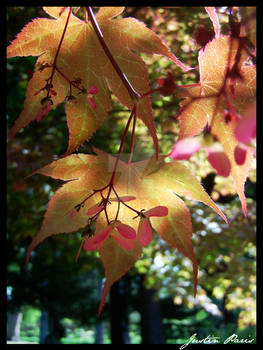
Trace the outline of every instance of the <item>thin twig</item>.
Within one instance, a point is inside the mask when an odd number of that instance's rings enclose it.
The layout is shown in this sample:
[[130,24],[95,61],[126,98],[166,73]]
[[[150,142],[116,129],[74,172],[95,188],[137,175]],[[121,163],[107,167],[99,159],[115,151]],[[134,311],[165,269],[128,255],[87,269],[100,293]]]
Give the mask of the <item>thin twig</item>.
[[135,140],[135,132],[137,117],[137,111],[135,107],[135,110],[133,122],[132,134],[131,141],[131,146],[130,153],[128,161],[128,164],[130,164],[132,160],[134,148]]
[[[59,43],[52,66],[52,70],[50,78],[48,79],[50,84],[48,85],[51,87],[52,85],[53,76],[54,76],[56,68],[56,64],[60,49],[61,49],[62,43],[64,39],[64,38],[68,25],[71,13],[72,13],[72,7],[70,7],[69,10],[68,16],[66,21],[64,29]],[[52,88],[50,88],[49,88],[48,92],[47,97],[49,97],[50,89]]]
[[120,68],[117,62],[113,56],[104,39],[103,34],[101,31],[98,23],[91,7],[87,7],[87,12],[93,28],[98,38],[105,53],[109,59],[113,66],[116,72],[119,76],[123,83],[131,98],[133,102],[138,101],[141,97],[141,96],[133,87],[127,77]]

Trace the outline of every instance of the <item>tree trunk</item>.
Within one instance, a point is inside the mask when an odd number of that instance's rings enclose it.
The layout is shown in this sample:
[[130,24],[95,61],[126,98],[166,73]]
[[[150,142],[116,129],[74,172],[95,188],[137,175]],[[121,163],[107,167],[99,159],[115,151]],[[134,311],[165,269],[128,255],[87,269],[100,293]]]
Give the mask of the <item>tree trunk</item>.
[[15,341],[19,341],[20,339],[20,330],[22,318],[22,313],[20,309],[19,308],[16,312],[8,314],[7,321],[8,322],[7,327],[7,340]]
[[47,311],[43,310],[42,311],[40,321],[40,331],[39,342],[40,344],[44,344],[46,338],[48,334],[48,315]]
[[61,344],[60,339],[64,336],[64,332],[65,332],[64,328],[61,324],[60,321],[54,312],[48,312],[48,333],[44,339],[43,342],[43,344]]
[[142,344],[165,344],[165,338],[163,326],[162,321],[162,317],[160,303],[159,301],[154,301],[154,296],[155,292],[154,289],[146,289],[143,284],[144,279],[142,276],[140,289],[141,301],[141,328]]
[[95,344],[103,344],[104,342],[104,325],[103,321],[99,321],[99,319],[96,323],[95,338]]
[[129,344],[128,321],[128,303],[129,287],[128,289],[129,282],[128,278],[123,277],[120,281],[116,282],[111,288],[110,295],[110,314],[111,336],[111,344]]
[[[96,320],[95,333],[95,344],[103,344],[104,342],[104,324],[101,318],[102,317],[97,316]],[[103,286],[103,282],[102,284],[101,278],[98,273],[99,272],[95,272],[95,276],[97,285],[98,295],[98,302],[100,302],[102,294]]]

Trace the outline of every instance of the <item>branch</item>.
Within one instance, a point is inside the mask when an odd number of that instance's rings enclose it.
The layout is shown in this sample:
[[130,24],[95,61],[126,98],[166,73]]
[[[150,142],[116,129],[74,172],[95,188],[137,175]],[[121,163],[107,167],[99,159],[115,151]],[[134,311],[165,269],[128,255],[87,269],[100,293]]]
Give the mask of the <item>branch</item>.
[[[61,49],[62,41],[63,43],[64,38],[67,28],[69,22],[70,16],[72,12],[72,7],[70,7],[69,10],[68,16],[66,21],[64,29],[59,43],[58,47],[53,63],[52,68],[52,72],[50,78],[49,77],[50,82],[50,86],[52,86],[51,85],[56,68],[56,64],[60,49]],[[47,97],[49,97],[50,89],[51,88],[49,88],[48,92]]]
[[138,100],[142,97],[141,96],[133,87],[129,81],[127,77],[122,71],[119,66],[117,62],[111,53],[104,39],[103,35],[101,31],[98,23],[91,7],[87,7],[87,12],[93,28],[98,38],[105,53],[109,59],[113,66],[116,72],[119,76],[123,83],[131,98],[134,103],[139,101]]

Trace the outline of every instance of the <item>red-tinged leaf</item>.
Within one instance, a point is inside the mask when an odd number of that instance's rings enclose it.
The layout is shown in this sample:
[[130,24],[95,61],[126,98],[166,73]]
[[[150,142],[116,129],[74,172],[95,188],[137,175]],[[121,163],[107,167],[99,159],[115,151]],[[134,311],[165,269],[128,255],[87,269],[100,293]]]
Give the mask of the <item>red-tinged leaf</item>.
[[98,88],[95,86],[91,86],[89,89],[89,94],[96,95],[98,92]]
[[223,177],[228,177],[230,173],[231,169],[231,165],[230,162],[224,152],[210,151],[208,155],[208,160],[212,166],[216,169],[218,175],[225,176]]
[[48,116],[49,113],[51,108],[52,104],[49,102],[45,108],[45,112],[44,110],[45,116]]
[[128,225],[124,224],[120,224],[116,225],[116,228],[120,234],[124,237],[128,239],[134,239],[136,236],[136,232],[133,228]]
[[[67,29],[57,58],[56,65],[60,70],[55,72],[52,84],[57,96],[52,96],[53,108],[64,101],[68,93],[69,81],[73,82],[81,78],[81,84],[93,97],[88,96],[80,91],[80,84],[72,85],[72,93],[76,98],[75,103],[66,103],[67,124],[69,129],[69,142],[67,153],[71,153],[79,147],[84,141],[88,140],[104,121],[110,107],[110,91],[112,91],[121,103],[131,109],[134,103],[118,75],[114,69],[103,49],[90,23],[86,23],[72,14],[69,20]],[[96,16],[104,39],[117,63],[130,82],[134,89],[140,94],[148,92],[150,88],[147,68],[143,60],[134,52],[144,52],[148,54],[160,54],[175,62],[186,72],[190,68],[181,63],[175,55],[171,53],[154,32],[149,29],[141,22],[133,18],[124,18],[112,19],[123,12],[123,7],[114,8],[101,7]],[[36,118],[41,108],[40,102],[47,92],[44,88],[36,97],[36,92],[45,87],[47,80],[51,77],[53,63],[66,22],[69,9],[45,7],[45,11],[56,19],[35,19],[24,27],[7,49],[7,57],[24,56],[40,56],[35,65],[47,65],[51,67],[36,71],[28,85],[23,111],[10,131],[9,137],[13,137],[19,130]],[[156,153],[158,153],[158,143],[152,111],[150,96],[146,96],[139,103],[137,111],[139,117],[147,127],[154,142]]]
[[195,137],[187,137],[189,138],[182,139],[175,143],[171,151],[170,156],[173,159],[181,160],[184,159],[188,159],[196,152],[202,147],[201,143],[199,138]]
[[253,121],[255,124],[256,106],[255,100],[256,96],[256,65],[243,65],[240,69],[240,74],[243,79],[237,79],[235,83],[235,97],[231,99],[230,84],[226,84],[226,93],[229,99],[236,114],[246,118],[247,113],[251,115],[247,118],[253,118],[250,122],[252,121],[251,125],[253,126]]
[[100,243],[104,241],[107,237],[109,234],[113,229],[112,225],[109,225],[101,231],[97,233],[95,231],[95,233],[94,237],[91,238],[94,238],[94,243],[97,244],[95,243]]
[[238,141],[245,144],[249,142],[256,137],[256,103],[253,103],[245,112],[241,119],[238,121],[235,130],[235,136],[237,140]]
[[42,119],[44,114],[44,110],[42,108],[38,113],[35,119],[36,119],[37,122],[40,122]]
[[[218,98],[221,98],[220,103],[224,103],[221,97],[223,87],[225,83],[227,70],[232,68],[235,62],[239,41],[228,36],[222,36],[209,42],[204,48],[200,50],[198,58],[200,75],[200,86],[191,86],[187,87],[187,85],[180,89],[179,97],[186,97],[181,106],[180,113],[178,117],[180,122],[180,130],[179,139],[197,135],[202,132],[205,126],[211,122],[219,102]],[[251,92],[241,88],[244,84],[238,81],[235,88],[236,96],[234,103],[234,109],[240,104],[244,104],[244,93],[251,99]],[[253,72],[248,73],[252,68],[244,67],[246,76],[250,75],[253,85]],[[240,62],[243,62],[247,56],[242,49],[241,54]],[[226,92],[230,93],[226,86]],[[237,66],[241,68],[241,63]]]
[[84,250],[93,251],[97,251],[103,243],[104,242],[99,242],[95,243],[93,238],[93,237],[89,238],[86,238],[84,244],[83,248]]
[[108,239],[99,250],[100,257],[102,261],[104,266],[106,279],[103,290],[100,304],[98,314],[100,314],[103,308],[106,301],[106,298],[112,285],[128,272],[129,270],[140,257],[142,252],[142,248],[140,244],[138,244],[135,240],[134,249],[130,250],[124,249],[119,246],[114,239]]
[[163,217],[168,215],[168,208],[164,206],[159,206],[152,208],[146,211],[144,214],[146,217],[150,217],[154,216],[159,217]]
[[[247,150],[245,162],[241,165],[237,164],[235,160],[235,150],[238,144],[235,135],[235,131],[238,121],[234,120],[229,124],[222,122],[222,115],[218,112],[214,118],[211,132],[215,135],[223,147],[224,151],[228,158],[231,164],[231,173],[230,173],[235,185],[237,193],[239,196],[244,215],[246,216],[247,212],[247,207],[244,189],[244,185],[248,175],[253,157],[253,150]],[[232,102],[234,110],[242,116],[247,112],[248,106],[255,102],[256,88],[256,70],[255,66],[244,66],[240,69],[242,80],[237,80],[235,87],[236,95]]]
[[247,150],[246,159],[243,165],[238,165],[235,160],[234,152],[238,144],[234,135],[234,131],[236,123],[231,123],[227,124],[223,122],[220,115],[217,115],[214,121],[212,132],[216,136],[223,147],[224,151],[228,158],[230,162],[231,166],[231,170],[230,174],[234,182],[238,196],[239,195],[243,212],[246,217],[247,211],[247,207],[246,200],[244,192],[244,185],[250,170],[251,164],[253,157],[253,153],[251,150]]
[[84,240],[82,240],[79,248],[76,255],[75,262],[77,262],[81,251],[84,243]]
[[109,234],[113,229],[114,228],[110,225],[107,226],[107,227],[102,230],[98,232],[95,232],[94,236],[86,238],[84,245],[84,250],[94,251],[98,249],[104,242],[107,238]]
[[215,7],[205,7],[205,9],[207,12],[213,24],[214,30],[215,32],[215,36],[217,39],[220,35],[220,24],[219,20]]
[[118,232],[119,231],[114,230],[112,233],[111,237],[115,240],[120,247],[127,250],[133,250],[135,245],[134,240],[134,239],[125,238],[125,237]]
[[94,206],[88,209],[88,211],[86,213],[87,215],[92,216],[98,213],[102,210],[104,206],[102,205],[99,206],[97,205]]
[[[235,184],[245,216],[246,214],[246,204],[244,192],[244,183],[248,175],[252,157],[252,152],[248,152],[245,163],[241,166],[237,165],[234,158],[234,150],[237,144],[233,136],[233,128],[236,123],[236,119],[227,124],[224,118],[224,110],[230,109],[238,115],[243,115],[249,105],[255,101],[256,85],[256,66],[244,64],[247,54],[243,49],[240,49],[240,43],[238,39],[227,36],[221,36],[208,43],[199,53],[200,87],[193,86],[185,87],[180,89],[180,97],[185,97],[179,117],[180,125],[180,129],[179,140],[196,135],[203,131],[204,127],[208,124],[212,134],[216,137],[223,147],[225,153],[231,165],[231,176]],[[235,78],[233,83],[233,79],[227,78],[227,73],[230,72],[234,65],[239,74],[240,78]],[[239,52],[239,56],[237,61],[237,52]],[[233,88],[235,94],[233,99]]]
[[110,198],[110,201],[116,201],[121,200],[122,202],[126,202],[136,199],[136,197],[132,196],[123,196],[121,197],[118,198],[120,199],[116,198]]
[[246,157],[247,149],[241,148],[240,146],[236,146],[234,152],[234,156],[235,160],[238,165],[243,165],[245,163]]
[[144,247],[151,243],[152,237],[152,230],[150,225],[148,219],[141,218],[139,223],[137,235],[138,242]]
[[[244,185],[248,175],[253,157],[253,150],[247,150],[245,162],[241,165],[238,165],[235,160],[235,150],[238,145],[235,135],[235,131],[239,122],[235,119],[230,123],[226,123],[222,121],[222,113],[217,113],[214,118],[211,132],[219,141],[223,147],[224,151],[228,158],[231,164],[231,172],[230,174],[233,180],[240,199],[243,212],[246,217],[247,211],[246,199],[244,192]],[[235,99],[231,101],[236,112],[243,116],[253,104],[255,100],[256,90],[256,70],[255,66],[242,66],[240,70],[242,80],[236,81],[235,90],[236,94]]]
[[96,103],[93,98],[88,98],[88,101],[90,105],[93,109],[96,109],[97,106]]

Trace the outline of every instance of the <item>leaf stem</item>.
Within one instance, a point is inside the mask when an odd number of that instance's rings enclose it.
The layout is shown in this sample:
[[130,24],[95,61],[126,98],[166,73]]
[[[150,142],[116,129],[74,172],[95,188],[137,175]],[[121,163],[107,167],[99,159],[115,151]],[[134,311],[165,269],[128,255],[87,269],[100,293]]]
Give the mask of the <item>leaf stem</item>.
[[113,181],[116,173],[116,169],[120,158],[120,155],[122,151],[127,134],[130,124],[134,116],[136,116],[136,105],[135,105],[132,110],[129,118],[124,131],[121,142],[115,163],[111,180],[110,179],[110,184],[113,185]]
[[138,214],[136,215],[140,215],[140,211],[137,210],[126,204],[125,202],[121,200],[117,193],[117,192],[113,186],[112,187],[112,188],[115,194],[118,201],[118,207],[117,212],[115,217],[115,221],[117,220],[120,208],[120,203],[121,203],[131,210],[135,212],[136,213]]
[[93,193],[92,193],[77,205],[74,207],[76,210],[79,210],[84,203],[96,193],[99,191],[97,190],[93,190]]
[[137,118],[137,114],[135,110],[135,112],[133,122],[132,134],[131,143],[131,148],[129,157],[128,162],[128,164],[130,164],[132,160],[134,148],[135,140],[135,131]]
[[[64,29],[59,43],[55,56],[52,66],[52,70],[50,78],[48,79],[50,84],[48,85],[52,86],[52,82],[55,72],[56,68],[56,64],[59,53],[60,50],[62,45],[69,21],[71,13],[72,13],[72,7],[70,7],[69,10],[68,16],[66,21]],[[50,87],[48,91],[47,97],[49,97],[50,91]]]
[[75,81],[71,81],[58,67],[55,67],[55,71],[56,69],[58,73],[72,86],[74,86],[74,87],[82,92],[83,92],[83,88],[81,88],[75,83],[73,82]]
[[120,199],[119,200],[120,202],[128,208],[136,213],[138,214],[136,215],[140,215],[140,211],[137,210],[133,208],[124,202]]
[[120,206],[120,199],[113,185],[112,188],[115,194],[118,201],[118,206],[115,218],[115,220],[116,222],[119,214]]
[[84,10],[85,16],[85,23],[88,23],[88,19],[87,10],[85,6]]
[[56,63],[60,49],[61,49],[62,43],[64,39],[64,38],[67,28],[69,21],[70,16],[72,12],[72,6],[71,8],[70,6],[68,15],[65,25],[60,41],[56,54],[54,59],[53,66],[54,64],[54,68],[55,70]]
[[104,211],[108,226],[110,222],[108,217],[107,210],[107,205],[108,201],[111,191],[111,186],[109,185],[108,184],[109,188],[108,194],[106,200],[105,199],[102,193],[103,192],[100,192],[102,199],[105,204],[104,203],[103,211]]
[[161,91],[161,87],[160,87],[158,88],[157,88],[150,90],[147,92],[141,95],[141,98],[143,98],[156,92],[160,92]]
[[[97,193],[99,190],[102,196],[102,191],[106,189],[107,188],[109,188],[105,203],[107,203],[108,203],[111,191],[112,189],[117,196],[117,198],[119,198],[113,186],[114,180],[116,173],[117,166],[120,159],[120,157],[124,144],[127,134],[130,124],[133,118],[136,114],[136,105],[134,105],[124,131],[119,149],[112,174],[109,184],[101,189],[95,190]],[[107,209],[106,211],[107,204],[106,204],[103,210],[104,210],[107,222],[109,225],[109,219],[107,213]],[[117,211],[116,218],[117,218],[119,210],[119,206]]]

